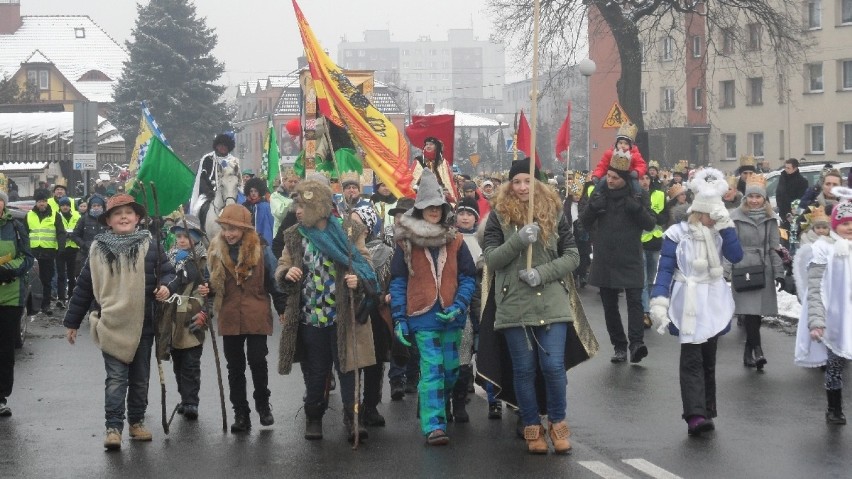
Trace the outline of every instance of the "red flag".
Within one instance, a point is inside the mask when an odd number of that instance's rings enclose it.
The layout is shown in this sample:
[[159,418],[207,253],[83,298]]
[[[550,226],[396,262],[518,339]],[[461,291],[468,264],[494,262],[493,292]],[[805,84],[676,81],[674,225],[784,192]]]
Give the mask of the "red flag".
[[[531,142],[531,130],[529,125],[522,110],[521,110],[519,123],[517,133],[517,150],[523,152],[526,156],[530,156]],[[536,167],[540,169],[542,168],[539,156],[536,151],[535,160]]]
[[568,105],[567,116],[557,133],[557,136],[555,144],[556,145],[555,149],[556,157],[562,161],[561,158],[562,153],[567,151],[570,144],[571,134],[570,126],[571,112],[571,104],[569,100]]
[[435,137],[443,143],[442,147],[442,151],[444,159],[451,167],[453,163],[454,139],[454,114],[447,114],[443,115],[430,115],[422,116],[418,115],[412,116],[411,124],[405,128],[405,132],[413,146],[419,148],[423,148],[424,140],[428,137]]

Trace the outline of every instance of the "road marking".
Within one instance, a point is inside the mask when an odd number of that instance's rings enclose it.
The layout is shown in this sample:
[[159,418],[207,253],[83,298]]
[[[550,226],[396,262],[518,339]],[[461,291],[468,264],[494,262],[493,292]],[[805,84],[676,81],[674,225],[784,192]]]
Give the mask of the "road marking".
[[582,466],[588,469],[599,476],[606,479],[631,479],[630,477],[603,463],[598,461],[579,461],[578,463]]
[[682,479],[682,478],[643,459],[637,459],[624,459],[623,462],[637,469],[646,474],[658,479]]

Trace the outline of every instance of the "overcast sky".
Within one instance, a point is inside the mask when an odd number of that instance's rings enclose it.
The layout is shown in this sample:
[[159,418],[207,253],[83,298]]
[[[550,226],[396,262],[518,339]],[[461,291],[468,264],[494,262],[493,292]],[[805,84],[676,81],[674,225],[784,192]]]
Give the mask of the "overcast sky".
[[[433,40],[445,40],[447,28],[473,28],[476,36],[483,40],[487,39],[492,29],[490,20],[485,13],[487,0],[361,0],[357,1],[335,0],[301,0],[299,5],[321,44],[337,60],[337,44],[344,35],[351,41],[363,40],[363,30],[389,29],[394,40],[404,41],[415,40],[421,35],[431,35]],[[214,55],[227,66],[221,80],[223,84],[232,86],[242,82],[290,72],[296,68],[296,57],[302,55],[302,46],[291,0],[195,0],[198,17],[205,17],[208,26],[215,28],[219,41]],[[109,34],[122,44],[129,39],[137,17],[136,2],[129,0],[20,0],[22,15],[64,14],[87,14]],[[507,76],[513,76],[509,63],[511,56],[507,54]]]

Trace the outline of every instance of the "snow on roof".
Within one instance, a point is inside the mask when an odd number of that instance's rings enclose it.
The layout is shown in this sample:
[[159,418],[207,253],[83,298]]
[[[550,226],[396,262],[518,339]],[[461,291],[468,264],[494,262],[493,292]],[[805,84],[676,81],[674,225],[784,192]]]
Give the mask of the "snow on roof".
[[[48,15],[44,16],[22,16],[22,26],[13,34],[0,35],[0,77],[4,74],[11,75],[18,71],[27,60],[34,62],[51,63],[82,93],[86,88],[87,81],[78,81],[81,76],[93,70],[102,72],[114,82],[120,78],[124,63],[129,57],[127,51],[88,16],[82,15]],[[103,90],[99,90],[101,94],[97,101],[112,101],[112,91],[108,95],[108,99],[103,96]]]
[[49,162],[35,162],[31,163],[27,162],[5,162],[0,164],[0,171],[35,171],[44,170],[47,166]]
[[[0,113],[0,142],[10,141],[11,143],[26,142],[30,144],[35,144],[46,138],[56,138],[70,143],[73,139],[73,112],[35,112],[33,113]],[[117,129],[103,117],[98,116],[98,127],[97,131],[98,143],[101,146],[124,141]]]
[[453,114],[455,115],[455,127],[499,127],[502,125],[495,120],[472,114],[449,109],[440,109],[427,116]]

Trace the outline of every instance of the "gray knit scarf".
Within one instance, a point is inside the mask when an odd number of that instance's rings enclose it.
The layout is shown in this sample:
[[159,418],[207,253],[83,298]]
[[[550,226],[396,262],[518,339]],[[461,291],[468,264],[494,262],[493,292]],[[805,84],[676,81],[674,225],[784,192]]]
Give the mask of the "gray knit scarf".
[[151,240],[151,233],[147,230],[138,230],[132,233],[119,235],[109,231],[96,235],[95,240],[96,250],[104,261],[109,267],[111,276],[121,272],[121,264],[120,257],[125,256],[129,265],[135,265],[141,245]]

